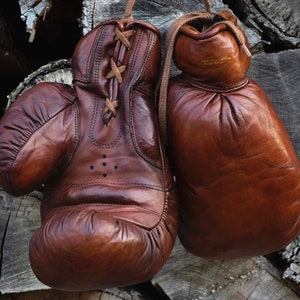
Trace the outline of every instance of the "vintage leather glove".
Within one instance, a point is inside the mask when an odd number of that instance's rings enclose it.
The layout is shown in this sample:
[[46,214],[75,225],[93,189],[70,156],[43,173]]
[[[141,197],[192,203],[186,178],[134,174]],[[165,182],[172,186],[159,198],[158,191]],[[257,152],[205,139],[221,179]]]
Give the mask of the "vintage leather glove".
[[81,39],[74,52],[72,63],[74,87],[59,83],[41,83],[26,91],[12,104],[1,120],[0,125],[0,183],[2,188],[14,195],[26,194],[44,184],[44,198],[41,205],[41,227],[33,234],[29,247],[30,260],[33,271],[41,282],[56,289],[75,291],[93,290],[131,285],[151,279],[164,265],[173,247],[177,232],[177,220],[176,197],[173,180],[170,174],[166,157],[159,138],[157,120],[153,103],[154,89],[160,70],[160,39],[158,30],[150,24],[136,21],[130,16],[124,19],[105,21]]
[[[245,34],[237,24],[237,19],[227,11],[223,11],[213,17],[206,13],[193,14],[176,22],[181,22],[178,33],[172,28],[175,39],[173,58],[176,65],[183,73],[172,79],[169,84],[166,111],[166,133],[171,162],[174,168],[179,195],[179,237],[186,249],[198,256],[222,259],[255,256],[269,253],[282,248],[290,242],[299,234],[300,200],[300,165],[287,132],[264,91],[255,81],[246,76],[250,61]],[[186,22],[187,17],[192,20]]]

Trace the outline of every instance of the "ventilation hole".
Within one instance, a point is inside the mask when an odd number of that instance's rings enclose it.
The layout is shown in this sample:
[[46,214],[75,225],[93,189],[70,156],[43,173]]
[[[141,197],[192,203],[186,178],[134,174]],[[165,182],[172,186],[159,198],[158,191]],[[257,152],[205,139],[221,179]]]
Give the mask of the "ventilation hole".
[[104,162],[104,163],[101,164],[104,166],[108,165]]
[[103,177],[107,177],[107,174],[103,174]]
[[117,170],[118,168],[118,166],[115,166],[114,169]]
[[90,169],[93,170],[94,168],[93,164],[92,166],[91,164]]

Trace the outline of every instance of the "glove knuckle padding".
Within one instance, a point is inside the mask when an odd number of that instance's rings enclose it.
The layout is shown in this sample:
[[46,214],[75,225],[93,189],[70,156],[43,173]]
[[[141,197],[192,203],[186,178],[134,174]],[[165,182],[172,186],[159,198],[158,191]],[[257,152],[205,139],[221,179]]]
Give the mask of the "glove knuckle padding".
[[38,187],[65,165],[71,157],[76,145],[78,137],[77,110],[76,106],[74,105],[75,97],[74,91],[67,85],[55,83],[41,83],[26,91],[15,101],[4,115],[0,123],[0,152],[1,156],[0,165],[0,180],[1,186],[11,193],[17,195],[21,195],[29,192]]
[[[130,285],[151,279],[165,263],[173,247],[177,232],[176,200],[173,179],[168,169],[168,163],[160,143],[153,101],[155,84],[159,74],[160,62],[159,32],[152,25],[135,21],[111,20],[101,24],[80,40],[74,52],[72,63],[74,83],[73,89],[57,84],[41,84],[25,92],[10,108],[1,122],[1,183],[6,190],[21,194],[29,191],[44,183],[44,196],[41,206],[42,226],[33,234],[29,247],[30,264],[39,281],[57,289],[79,291]],[[123,42],[117,37],[124,34]]]
[[[249,63],[249,59],[225,24],[217,24],[205,32],[197,33],[186,25],[179,33],[174,50],[175,63],[184,72],[170,81],[168,97],[168,143],[170,150],[171,160],[175,170],[179,196],[179,237],[185,247],[191,252],[199,256],[225,259],[266,254],[282,248],[295,238],[299,232],[300,192],[300,167],[299,162],[287,133],[267,96],[257,83],[245,76]],[[185,62],[193,59],[193,64]]]

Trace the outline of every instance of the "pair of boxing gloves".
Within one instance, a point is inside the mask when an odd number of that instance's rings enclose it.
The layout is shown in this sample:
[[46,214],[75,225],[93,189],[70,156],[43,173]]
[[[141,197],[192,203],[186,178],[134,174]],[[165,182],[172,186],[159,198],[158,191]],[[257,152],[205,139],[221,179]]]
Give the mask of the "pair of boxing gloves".
[[167,157],[160,137],[155,104],[155,91],[160,73],[161,53],[159,32],[153,25],[130,18],[103,22],[81,39],[74,52],[72,61],[73,87],[60,83],[41,83],[25,91],[6,111],[0,122],[0,185],[8,193],[19,196],[30,192],[44,184],[44,198],[41,203],[41,227],[33,234],[29,246],[30,263],[38,279],[53,288],[71,291],[93,290],[130,285],[151,279],[163,266],[171,253],[178,231],[180,240],[187,250],[198,256],[224,259],[260,255],[279,250],[293,240],[299,232],[300,192],[300,166],[287,132],[262,89],[251,79],[246,76],[250,61],[249,53],[244,50],[247,40],[235,17],[227,12],[220,12],[208,20],[199,16],[181,26],[176,36],[173,54],[174,62],[182,74],[170,80],[166,107]]

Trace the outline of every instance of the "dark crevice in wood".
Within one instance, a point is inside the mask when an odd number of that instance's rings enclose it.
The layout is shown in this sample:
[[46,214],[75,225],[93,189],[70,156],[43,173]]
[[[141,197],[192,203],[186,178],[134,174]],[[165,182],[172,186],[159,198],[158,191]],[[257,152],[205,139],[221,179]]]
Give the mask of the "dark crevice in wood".
[[250,13],[249,9],[246,4],[242,1],[238,0],[235,1],[231,0],[223,0],[223,1],[238,17],[240,21],[245,22],[247,18]]
[[4,112],[7,101],[7,96],[17,85],[22,79],[41,66],[51,61],[60,59],[71,58],[75,47],[77,43],[82,36],[82,32],[78,20],[81,16],[82,12],[82,0],[53,0],[51,9],[44,20],[40,17],[37,22],[35,40],[31,43],[28,42],[29,34],[26,30],[26,22],[21,20],[21,11],[17,0],[1,1],[0,8],[0,63],[2,67],[0,70],[0,78],[2,85],[0,92],[0,117]]
[[156,284],[154,285],[149,281],[136,285],[128,287],[121,288],[120,290],[123,290],[129,293],[131,293],[131,291],[134,291],[140,294],[141,298],[141,299],[148,300],[154,300],[152,299],[159,300],[170,300],[170,299],[159,285]]
[[[96,3],[94,0],[93,5],[93,10],[92,10],[94,13],[95,9]],[[92,28],[96,27],[95,26],[94,21],[93,17],[91,21],[92,21]]]
[[[289,268],[290,264],[284,259],[282,257],[279,250],[279,252],[275,252],[267,255],[265,255],[266,259],[280,272],[281,276],[282,276],[285,271]],[[300,298],[300,286],[294,282],[290,280],[286,280],[286,278],[284,281],[290,289],[291,288]]]
[[276,268],[281,274],[288,268],[289,264],[284,260],[282,258],[279,254],[278,252],[273,252],[275,253],[272,253],[264,256],[272,263],[272,265],[276,267]]
[[252,4],[259,13],[266,19],[274,26],[279,30],[281,31],[281,29],[273,22],[271,18],[270,18],[261,10],[259,6],[256,2],[255,0],[250,0]]
[[17,0],[12,0],[10,1],[1,1],[0,6],[0,66],[1,64],[0,73],[1,88],[0,91],[0,105],[2,110],[5,105],[7,93],[31,71],[31,66],[22,49],[24,44],[26,44],[27,37],[24,25],[20,18],[20,9]]
[[8,229],[9,222],[10,220],[10,215],[11,215],[10,213],[7,219],[3,233],[2,240],[1,238],[0,251],[0,280],[2,276],[3,259],[4,255],[4,246],[7,233]]
[[229,7],[238,17],[245,25],[261,34],[261,38],[264,46],[263,49],[266,53],[270,53],[279,52],[286,50],[299,48],[299,45],[295,45],[290,39],[291,37],[287,36],[272,19],[267,16],[260,8],[255,0],[224,0],[223,2],[229,6]]

